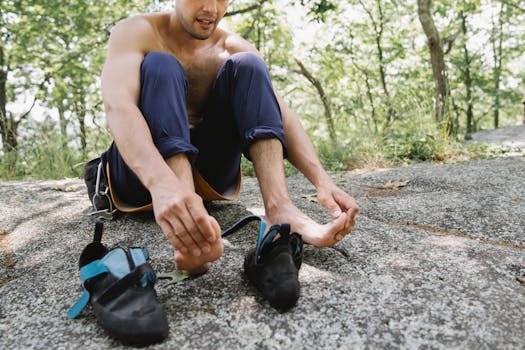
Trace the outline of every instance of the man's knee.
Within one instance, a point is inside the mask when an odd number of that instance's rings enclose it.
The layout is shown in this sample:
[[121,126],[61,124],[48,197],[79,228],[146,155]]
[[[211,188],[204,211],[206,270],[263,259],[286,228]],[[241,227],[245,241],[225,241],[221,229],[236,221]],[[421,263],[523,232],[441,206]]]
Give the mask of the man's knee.
[[170,77],[182,80],[187,86],[187,75],[181,63],[172,55],[162,52],[151,52],[146,55],[141,64],[141,76],[153,76],[157,79]]
[[264,61],[258,54],[251,52],[241,52],[232,55],[229,59],[237,71],[243,73],[256,73],[267,74],[268,70]]

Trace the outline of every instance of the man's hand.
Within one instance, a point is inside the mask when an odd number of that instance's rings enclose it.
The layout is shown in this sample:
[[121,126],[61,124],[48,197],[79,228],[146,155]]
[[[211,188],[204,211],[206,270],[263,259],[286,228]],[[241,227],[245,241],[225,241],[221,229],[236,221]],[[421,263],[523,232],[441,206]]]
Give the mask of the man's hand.
[[331,215],[335,218],[339,217],[342,213],[346,213],[347,217],[344,227],[338,234],[340,239],[341,239],[352,230],[355,224],[355,219],[360,209],[357,205],[353,197],[352,197],[331,182],[318,187],[317,190],[317,197],[320,204],[327,208]]
[[185,255],[190,254],[197,257],[211,252],[211,244],[220,238],[220,226],[213,217],[208,214],[203,204],[202,198],[199,196],[186,184],[176,181],[170,181],[170,183],[158,184],[150,190],[155,218],[167,238],[175,248]]

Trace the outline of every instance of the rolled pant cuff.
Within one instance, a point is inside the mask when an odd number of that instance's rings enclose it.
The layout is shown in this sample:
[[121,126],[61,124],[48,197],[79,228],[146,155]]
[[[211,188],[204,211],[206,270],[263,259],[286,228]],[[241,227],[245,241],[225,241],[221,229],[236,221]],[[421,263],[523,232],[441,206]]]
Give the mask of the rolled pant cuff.
[[165,137],[158,140],[155,144],[160,153],[165,160],[180,153],[185,153],[188,157],[188,159],[193,166],[198,154],[198,149],[190,143],[184,139],[179,137]]
[[249,149],[252,144],[259,140],[276,138],[280,141],[283,148],[283,157],[287,159],[287,152],[283,129],[278,128],[262,126],[257,126],[245,132],[242,148],[243,153],[247,159],[251,160],[249,153]]

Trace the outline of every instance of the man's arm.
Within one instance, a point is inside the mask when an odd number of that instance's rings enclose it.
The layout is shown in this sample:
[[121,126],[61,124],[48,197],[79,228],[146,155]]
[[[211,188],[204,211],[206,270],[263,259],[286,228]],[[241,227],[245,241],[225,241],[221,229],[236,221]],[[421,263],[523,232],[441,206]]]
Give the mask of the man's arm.
[[335,217],[339,216],[341,212],[347,212],[352,219],[357,213],[358,209],[354,199],[338,188],[335,184],[322,165],[313,146],[313,145],[295,112],[289,108],[275,88],[274,89],[281,110],[282,116],[288,156],[288,160],[315,186],[319,202],[328,209],[331,214]]
[[147,124],[138,107],[140,92],[140,66],[146,52],[144,43],[148,40],[149,22],[136,18],[131,18],[118,23],[112,31],[110,36],[107,56],[102,73],[101,86],[102,94],[108,125],[121,155],[126,163],[139,178],[147,189],[153,186],[159,176],[172,177],[171,172],[154,145]]
[[[316,187],[318,199],[321,205],[327,208],[333,217],[338,217],[343,211],[348,214],[349,220],[345,228],[350,229],[359,210],[359,209],[354,199],[336,186],[323,167],[311,142],[297,115],[291,110],[274,87],[274,91],[278,101],[282,116],[284,133],[286,142],[288,158],[291,163]],[[231,34],[226,42],[227,48],[231,53],[240,52],[253,52],[259,54],[255,47],[241,37],[235,34]]]
[[201,250],[207,245],[205,241],[215,241],[220,233],[220,229],[205,210],[201,198],[179,177],[172,171],[155,146],[146,122],[138,107],[140,95],[140,65],[147,51],[147,45],[155,40],[153,31],[148,21],[138,16],[118,23],[113,30],[110,37],[107,57],[102,74],[102,93],[108,124],[120,154],[126,163],[138,177],[151,194],[156,220],[171,243],[184,253],[193,252],[197,246]]

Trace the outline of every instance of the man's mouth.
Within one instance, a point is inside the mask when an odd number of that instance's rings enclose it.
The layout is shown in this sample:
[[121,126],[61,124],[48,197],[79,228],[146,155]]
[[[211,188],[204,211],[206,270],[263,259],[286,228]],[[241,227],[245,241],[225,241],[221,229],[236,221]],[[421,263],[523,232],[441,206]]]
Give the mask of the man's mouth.
[[210,26],[215,23],[215,20],[210,18],[197,18],[197,20],[201,25],[206,27]]

